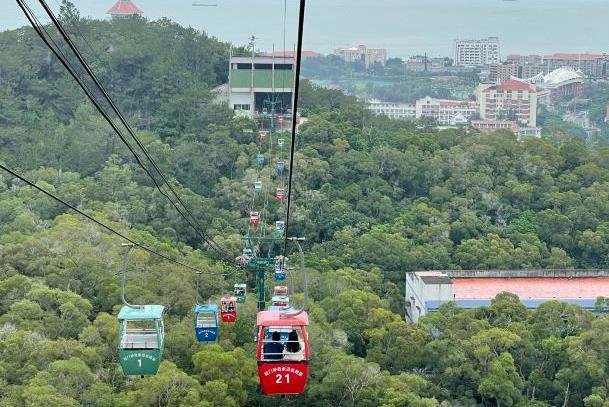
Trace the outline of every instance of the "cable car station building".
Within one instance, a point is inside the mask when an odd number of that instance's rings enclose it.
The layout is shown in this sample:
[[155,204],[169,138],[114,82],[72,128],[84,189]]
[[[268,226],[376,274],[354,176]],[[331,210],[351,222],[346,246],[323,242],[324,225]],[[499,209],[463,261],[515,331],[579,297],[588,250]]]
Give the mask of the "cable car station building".
[[421,316],[437,310],[442,304],[453,302],[460,307],[466,309],[488,306],[496,295],[502,292],[509,292],[517,295],[525,306],[530,309],[535,309],[545,302],[553,300],[577,305],[590,311],[596,311],[596,299],[609,294],[609,270],[582,270],[567,269],[563,270],[481,270],[459,271],[423,271],[406,273],[405,282],[406,321],[416,323]]
[[295,72],[295,59],[287,57],[258,57],[230,57],[230,63],[228,93],[229,105],[236,113],[246,115],[250,117],[270,116],[274,113],[278,117],[286,116],[287,120],[292,112],[294,78]]

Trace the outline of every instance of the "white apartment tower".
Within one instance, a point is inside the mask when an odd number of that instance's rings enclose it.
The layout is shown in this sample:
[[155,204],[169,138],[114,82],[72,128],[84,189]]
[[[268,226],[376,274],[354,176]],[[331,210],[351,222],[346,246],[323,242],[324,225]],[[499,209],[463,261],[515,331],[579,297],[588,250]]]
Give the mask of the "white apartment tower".
[[499,37],[487,37],[489,38],[474,40],[455,40],[455,50],[454,64],[460,66],[476,66],[498,64],[500,61],[500,52]]

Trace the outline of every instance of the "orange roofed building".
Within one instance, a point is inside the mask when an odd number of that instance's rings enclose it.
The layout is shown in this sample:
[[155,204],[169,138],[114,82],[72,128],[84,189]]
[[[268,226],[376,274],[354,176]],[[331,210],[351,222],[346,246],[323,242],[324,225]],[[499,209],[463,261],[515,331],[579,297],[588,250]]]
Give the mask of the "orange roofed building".
[[516,294],[527,308],[534,309],[545,302],[553,300],[577,305],[594,312],[597,298],[609,295],[609,270],[578,270],[566,269],[564,270],[484,270],[462,271],[426,271],[406,273],[405,286],[406,316],[408,321],[414,323],[422,316],[439,308],[443,304],[453,302],[461,308],[470,309],[490,305],[493,298],[502,291]]
[[142,10],[137,6],[130,0],[119,0],[106,12],[113,18],[124,18],[132,16],[138,16],[143,14]]
[[476,91],[479,104],[480,116],[482,120],[508,120],[515,121],[520,125],[531,128],[536,127],[537,123],[536,117],[538,100],[537,89],[534,85],[518,80],[510,79],[497,84],[481,84]]

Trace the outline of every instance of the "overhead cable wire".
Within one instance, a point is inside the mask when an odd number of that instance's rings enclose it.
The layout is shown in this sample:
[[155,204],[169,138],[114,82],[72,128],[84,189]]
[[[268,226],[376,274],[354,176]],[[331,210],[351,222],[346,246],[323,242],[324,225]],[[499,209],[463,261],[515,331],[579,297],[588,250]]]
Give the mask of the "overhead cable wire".
[[300,72],[302,57],[302,48],[304,25],[305,10],[306,0],[300,0],[299,9],[298,35],[297,39],[296,60],[296,68],[294,82],[294,101],[292,109],[292,128],[290,152],[290,164],[288,180],[288,188],[286,213],[285,236],[283,250],[284,255],[285,255],[287,247],[289,232],[289,227],[291,204],[294,161],[294,156],[296,140],[297,118],[298,99],[299,93]]
[[[87,85],[76,72],[50,35],[39,22],[27,4],[24,0],[17,0],[17,2],[41,39],[54,54],[75,80],[91,101],[99,112],[106,120],[121,140],[128,148],[135,158],[136,162],[147,174],[151,179],[160,193],[168,199],[174,208],[187,222],[210,248],[224,256],[229,262],[233,262],[231,257],[205,234],[199,230],[170,197],[164,192],[154,176],[150,172],[143,163],[131,144],[125,138],[114,122],[108,115]],[[71,48],[79,60],[90,75],[110,105],[116,107],[78,51],[73,48],[74,44],[70,38]],[[132,136],[147,157],[159,172],[164,180],[166,185],[172,190],[184,208],[191,216],[196,224],[196,219],[184,204],[178,194],[160,171],[139,140],[131,130]],[[42,0],[41,3],[47,12],[51,12],[51,17],[63,36],[69,38],[65,32],[44,1]],[[116,108],[115,113],[124,120],[122,114]],[[129,131],[131,129],[125,121],[124,124]],[[46,38],[44,32],[50,38]]]
[[[220,275],[217,273],[206,271],[200,269],[189,265],[159,252],[132,239],[123,233],[107,225],[101,221],[86,213],[56,195],[37,185],[4,165],[0,163],[0,169],[1,169],[35,189],[72,210],[106,230],[120,237],[126,241],[141,249],[166,261],[182,267],[191,271],[204,274]],[[231,273],[223,273],[222,275],[228,275]]]
[[[178,209],[173,201],[168,196],[164,194],[172,203],[172,204],[186,220],[204,242],[205,242],[213,249],[220,253],[225,257],[230,258],[226,251],[221,248],[208,236],[199,230],[202,228],[192,213],[152,158],[143,144],[138,138],[135,132],[129,124],[120,110],[116,105],[78,49],[76,45],[61,23],[56,17],[48,5],[45,0],[39,0],[49,17],[80,63],[102,94],[122,124],[131,136],[148,160],[183,208],[190,217],[190,220]],[[159,190],[161,190],[155,179],[144,166],[138,158],[138,162],[151,178]],[[197,227],[193,226],[193,220]],[[131,152],[135,155],[135,151]]]

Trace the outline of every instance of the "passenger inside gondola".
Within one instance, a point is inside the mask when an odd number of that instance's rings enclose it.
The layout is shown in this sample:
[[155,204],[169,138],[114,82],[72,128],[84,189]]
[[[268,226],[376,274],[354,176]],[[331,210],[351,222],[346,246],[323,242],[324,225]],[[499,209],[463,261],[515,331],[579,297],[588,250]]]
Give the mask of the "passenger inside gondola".
[[296,330],[292,330],[289,334],[285,346],[283,357],[284,360],[295,360],[299,361],[304,359],[303,344],[301,344],[299,336]]
[[284,356],[284,345],[281,341],[281,337],[279,331],[273,331],[272,334],[271,341],[264,344],[263,351],[263,360],[281,360]]
[[235,305],[232,301],[227,304],[227,310],[228,312],[232,312],[235,311]]

